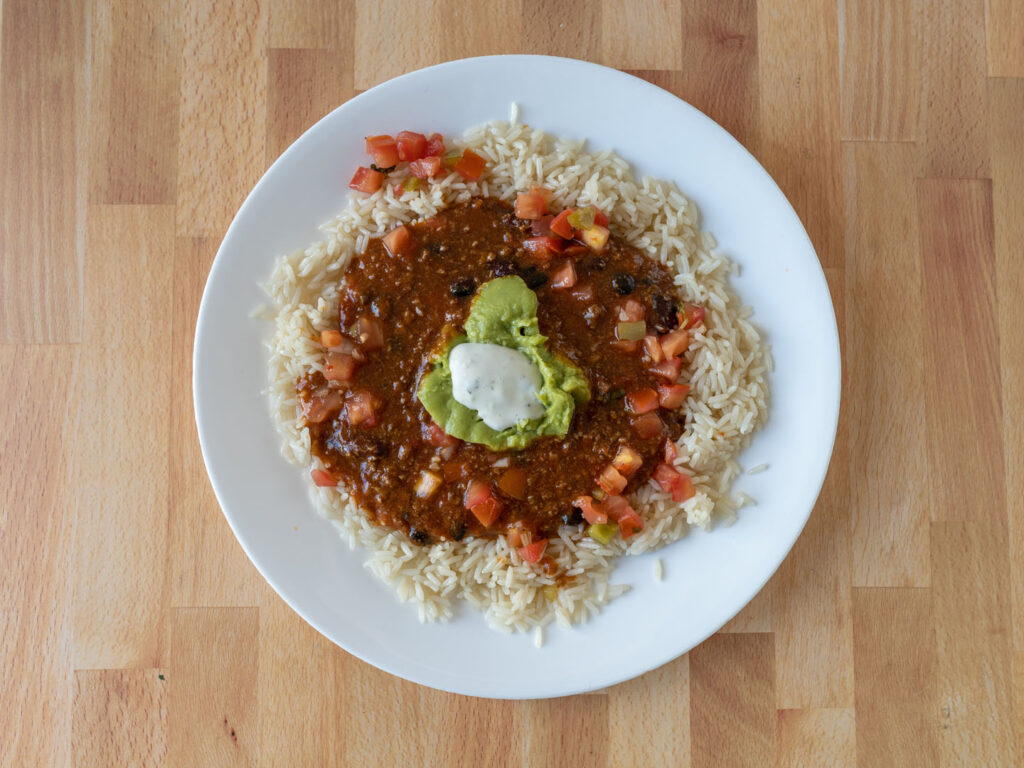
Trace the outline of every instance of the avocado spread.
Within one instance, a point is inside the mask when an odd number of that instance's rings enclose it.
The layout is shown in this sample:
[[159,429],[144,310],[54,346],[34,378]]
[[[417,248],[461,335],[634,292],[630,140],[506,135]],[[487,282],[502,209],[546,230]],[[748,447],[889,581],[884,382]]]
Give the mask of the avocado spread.
[[[589,401],[590,393],[583,371],[566,359],[546,348],[547,338],[538,331],[537,296],[517,275],[492,280],[483,285],[472,302],[471,311],[465,323],[465,333],[451,339],[432,360],[432,370],[423,377],[416,395],[434,420],[449,435],[473,443],[484,444],[493,450],[521,450],[541,436],[564,436],[568,432],[576,406]],[[478,411],[458,401],[454,392],[451,353],[460,344],[500,345],[524,355],[539,376],[536,398],[543,407],[543,414],[525,418],[501,430],[490,427]],[[518,368],[510,366],[499,371],[487,370],[485,379],[468,382],[471,391],[474,386],[493,386],[494,396],[499,397],[523,386],[521,380],[502,388],[500,378],[511,375]],[[529,409],[526,413],[537,413],[540,409]],[[527,381],[537,382],[536,374]],[[466,389],[466,383],[460,382],[460,389]]]

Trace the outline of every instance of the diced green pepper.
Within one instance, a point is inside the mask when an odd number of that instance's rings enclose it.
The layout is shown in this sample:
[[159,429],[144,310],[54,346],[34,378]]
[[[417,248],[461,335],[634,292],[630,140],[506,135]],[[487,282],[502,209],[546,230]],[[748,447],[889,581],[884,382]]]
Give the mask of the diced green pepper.
[[546,585],[542,587],[542,592],[547,600],[552,603],[556,601],[558,596],[558,588],[554,585]]
[[593,226],[595,222],[595,209],[591,206],[575,210],[568,218],[568,221],[571,226],[576,229],[586,230]]
[[451,169],[461,160],[463,153],[459,150],[448,150],[443,157],[443,163],[445,167]]
[[642,320],[638,321],[625,321],[617,323],[616,334],[617,338],[621,340],[639,341],[643,339],[646,333],[646,322]]
[[417,189],[422,186],[423,180],[415,176],[410,176],[402,182],[403,189],[407,191],[412,191]]
[[618,530],[618,526],[611,524],[592,524],[587,529],[587,534],[594,540],[603,545],[608,545],[612,540],[615,534]]

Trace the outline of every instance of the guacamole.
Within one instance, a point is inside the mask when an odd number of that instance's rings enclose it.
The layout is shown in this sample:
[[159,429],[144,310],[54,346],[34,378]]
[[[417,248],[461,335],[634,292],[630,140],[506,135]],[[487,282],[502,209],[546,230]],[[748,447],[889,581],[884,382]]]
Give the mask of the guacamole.
[[[422,379],[417,396],[436,423],[450,435],[466,441],[485,445],[494,450],[521,450],[541,436],[566,436],[576,407],[586,403],[591,395],[583,372],[568,360],[551,352],[546,345],[547,338],[538,331],[537,298],[520,277],[510,276],[492,280],[483,285],[474,299],[465,326],[465,334],[453,338],[432,361],[434,368]],[[523,354],[539,373],[540,385],[536,390],[537,398],[543,406],[543,414],[535,418],[525,418],[507,429],[496,430],[487,425],[476,410],[467,407],[455,399],[450,354],[453,348],[466,342],[501,345]]]

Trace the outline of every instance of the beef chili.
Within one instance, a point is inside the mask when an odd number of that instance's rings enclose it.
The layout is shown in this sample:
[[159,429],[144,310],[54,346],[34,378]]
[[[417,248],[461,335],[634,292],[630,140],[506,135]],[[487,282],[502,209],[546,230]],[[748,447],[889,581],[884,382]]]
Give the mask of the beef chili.
[[[535,189],[518,197],[515,208],[494,198],[475,198],[371,241],[362,257],[355,259],[342,278],[337,328],[320,334],[325,350],[324,374],[313,372],[296,383],[313,450],[325,468],[312,473],[317,485],[343,484],[380,525],[403,530],[415,544],[504,534],[525,560],[545,564],[544,543],[563,524],[587,524],[591,537],[606,542],[618,533],[627,538],[643,527],[643,519],[631,509],[624,495],[652,477],[679,502],[694,495],[688,476],[673,469],[674,444],[684,427],[683,403],[687,393],[682,362],[692,327],[703,323],[703,308],[680,304],[669,271],[606,229],[607,219],[593,207],[550,214],[544,190]],[[500,452],[450,437],[430,417],[417,398],[417,388],[444,336],[458,333],[479,287],[498,276],[519,275],[538,296],[537,319],[551,351],[570,360],[585,373],[591,392],[590,402],[576,408],[568,435],[540,437],[522,451]]]

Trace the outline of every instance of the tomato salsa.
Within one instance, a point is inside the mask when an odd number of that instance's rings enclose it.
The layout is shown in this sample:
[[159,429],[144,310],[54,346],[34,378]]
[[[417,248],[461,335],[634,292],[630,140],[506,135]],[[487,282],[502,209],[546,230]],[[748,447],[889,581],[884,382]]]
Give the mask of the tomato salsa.
[[[703,308],[681,304],[669,271],[609,231],[607,218],[593,207],[550,212],[547,192],[536,188],[519,196],[514,206],[492,198],[477,198],[445,209],[435,217],[398,228],[371,243],[342,276],[337,326],[321,333],[325,370],[302,377],[297,386],[314,453],[324,465],[312,474],[318,486],[342,483],[379,524],[404,531],[415,544],[503,534],[528,562],[543,562],[545,543],[564,524],[587,524],[591,536],[602,542],[618,534],[627,539],[643,527],[643,519],[629,506],[625,494],[652,478],[679,502],[694,495],[689,477],[673,468],[674,441],[684,429],[685,373],[682,357],[690,343],[692,328],[703,323]],[[576,410],[566,437],[542,436],[522,450],[501,452],[450,437],[431,419],[415,394],[439,346],[462,328],[477,290],[491,279],[518,274],[538,297],[537,320],[551,350],[583,370],[592,395]],[[417,141],[412,149],[384,147],[381,163],[427,151]]]

